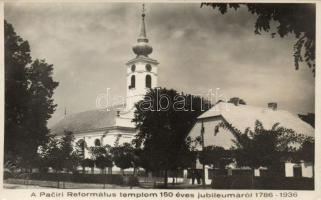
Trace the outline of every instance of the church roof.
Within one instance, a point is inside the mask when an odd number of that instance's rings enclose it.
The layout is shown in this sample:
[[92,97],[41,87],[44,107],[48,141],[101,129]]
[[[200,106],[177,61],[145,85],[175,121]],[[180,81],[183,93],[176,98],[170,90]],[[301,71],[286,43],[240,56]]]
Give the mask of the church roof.
[[107,109],[99,109],[86,111],[68,115],[66,116],[61,120],[50,128],[52,134],[61,135],[63,134],[65,129],[66,130],[71,131],[75,133],[83,132],[87,132],[107,129],[116,126],[117,109],[121,107],[119,106],[115,106],[117,107],[109,108],[108,112]]
[[220,102],[214,106],[209,110],[198,117],[199,121],[203,119],[222,116],[222,117],[235,128],[242,132],[247,128],[253,131],[255,126],[255,121],[258,120],[262,123],[264,128],[269,129],[276,123],[280,123],[279,126],[280,126],[294,130],[296,133],[314,137],[314,128],[310,125],[302,120],[297,116],[287,111],[278,109],[277,110],[273,110],[269,108],[265,108],[247,105],[235,105],[231,103]]

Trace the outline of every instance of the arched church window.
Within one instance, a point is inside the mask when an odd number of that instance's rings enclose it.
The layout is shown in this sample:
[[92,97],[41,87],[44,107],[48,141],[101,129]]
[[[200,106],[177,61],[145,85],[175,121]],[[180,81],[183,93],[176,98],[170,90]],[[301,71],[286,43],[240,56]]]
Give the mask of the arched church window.
[[136,68],[136,66],[134,65],[131,66],[131,71],[134,72]]
[[97,138],[94,142],[94,145],[97,146],[101,146],[101,141],[98,139]]
[[130,88],[135,88],[135,75],[132,75],[131,78],[131,83]]
[[146,88],[151,88],[151,76],[150,75],[146,75],[145,82]]
[[146,67],[146,71],[150,72],[151,70],[151,65],[150,64],[146,64],[145,69]]

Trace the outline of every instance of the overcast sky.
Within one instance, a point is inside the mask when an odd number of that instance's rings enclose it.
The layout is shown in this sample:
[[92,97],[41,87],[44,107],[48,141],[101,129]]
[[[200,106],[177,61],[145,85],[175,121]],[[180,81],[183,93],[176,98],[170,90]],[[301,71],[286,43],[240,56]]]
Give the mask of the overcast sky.
[[[292,54],[293,45],[296,41],[294,37],[278,38],[272,39],[269,34],[255,35],[254,30],[255,17],[243,9],[222,15],[208,7],[200,8],[200,4],[193,3],[167,4],[146,4],[147,14],[146,19],[147,35],[154,50],[150,56],[160,62],[158,74],[159,80],[157,85],[193,94],[205,93],[210,89],[220,88],[221,92],[228,97],[241,97],[250,105],[265,106],[269,102],[273,101],[278,103],[278,107],[296,113],[314,112],[314,78],[308,67],[302,65],[299,71],[295,70]],[[106,91],[106,88],[111,88],[111,94],[124,96],[126,92],[126,78],[125,63],[136,55],[132,52],[132,47],[136,42],[140,26],[141,4],[133,3],[76,3],[50,3],[26,4],[20,3],[10,3],[5,5],[5,19],[13,25],[18,35],[30,42],[32,59],[41,58],[54,65],[54,79],[60,83],[55,92],[54,99],[58,106],[54,115],[48,124],[52,124],[63,118],[65,106],[68,113],[74,113],[95,108],[95,103],[97,95]]]

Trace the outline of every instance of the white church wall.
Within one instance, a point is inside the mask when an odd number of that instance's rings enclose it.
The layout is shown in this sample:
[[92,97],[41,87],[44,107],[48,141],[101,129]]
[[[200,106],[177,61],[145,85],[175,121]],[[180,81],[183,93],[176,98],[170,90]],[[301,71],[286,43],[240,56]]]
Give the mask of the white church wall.
[[[85,148],[85,158],[91,158],[91,154],[89,150],[89,147],[91,147],[95,146],[95,140],[98,139],[100,140],[101,146],[106,145],[114,146],[115,144],[116,139],[120,136],[119,141],[119,145],[121,145],[126,142],[129,143],[134,139],[135,134],[129,131],[122,131],[115,129],[117,130],[109,130],[107,134],[106,131],[103,131],[91,132],[85,133],[75,134],[75,138],[74,145],[77,142],[82,139],[86,142],[87,148]],[[110,169],[106,168],[106,172],[114,174],[121,174],[122,170],[116,166],[111,167]],[[90,173],[99,174],[101,173],[101,169],[96,168],[96,167],[92,170],[93,169],[87,167],[86,169],[86,173]],[[126,174],[130,174],[133,173],[133,168],[123,170]],[[81,166],[78,170],[82,170]]]
[[127,118],[117,117],[116,120],[116,126],[126,127],[135,128],[135,124],[136,123],[132,122],[132,118]]
[[129,131],[111,130],[107,133],[105,132],[107,131],[103,131],[91,132],[87,133],[75,134],[75,139],[74,144],[76,144],[79,140],[83,139],[86,143],[87,148],[85,148],[85,158],[91,158],[91,155],[89,151],[89,147],[94,147],[95,145],[95,140],[100,140],[101,147],[102,146],[107,145],[114,146],[115,142],[119,135],[121,136],[119,139],[119,145],[121,145],[126,142],[129,143],[131,142],[135,135],[135,134]]
[[112,133],[105,136],[104,140],[103,145],[109,145],[113,147],[114,146],[116,141],[120,134],[120,137],[118,143],[120,145],[121,145],[126,142],[130,143],[133,138],[133,136],[127,134],[123,134],[119,132],[114,132],[116,133]]
[[[157,68],[154,64],[146,62],[147,61],[141,61],[127,65],[127,98],[126,102],[127,106],[127,109],[131,109],[134,105],[137,102],[143,99],[143,97],[146,93],[148,90],[148,88],[146,88],[146,84],[145,79],[146,79],[146,75],[150,75],[151,77],[152,88],[157,87]],[[131,78],[134,74],[135,78],[135,88],[129,88],[128,86],[132,85],[131,84]],[[148,64],[152,65],[151,66],[151,70],[149,73],[146,69],[146,65]],[[132,71],[132,66],[135,65],[135,71]]]
[[[102,142],[101,140],[103,135],[104,135],[104,131],[98,131],[96,132],[91,132],[87,133],[75,134],[75,145],[79,140],[83,139],[85,142],[87,147],[95,146],[95,140],[98,139]],[[85,150],[84,154],[85,158],[90,158],[91,156],[88,148],[85,148]]]

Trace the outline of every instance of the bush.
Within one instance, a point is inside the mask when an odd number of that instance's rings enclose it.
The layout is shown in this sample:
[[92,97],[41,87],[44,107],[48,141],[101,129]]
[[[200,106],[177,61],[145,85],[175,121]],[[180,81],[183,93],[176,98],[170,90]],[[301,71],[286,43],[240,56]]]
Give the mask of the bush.
[[14,177],[12,173],[8,171],[4,171],[3,178],[5,180],[11,178],[13,178]]

